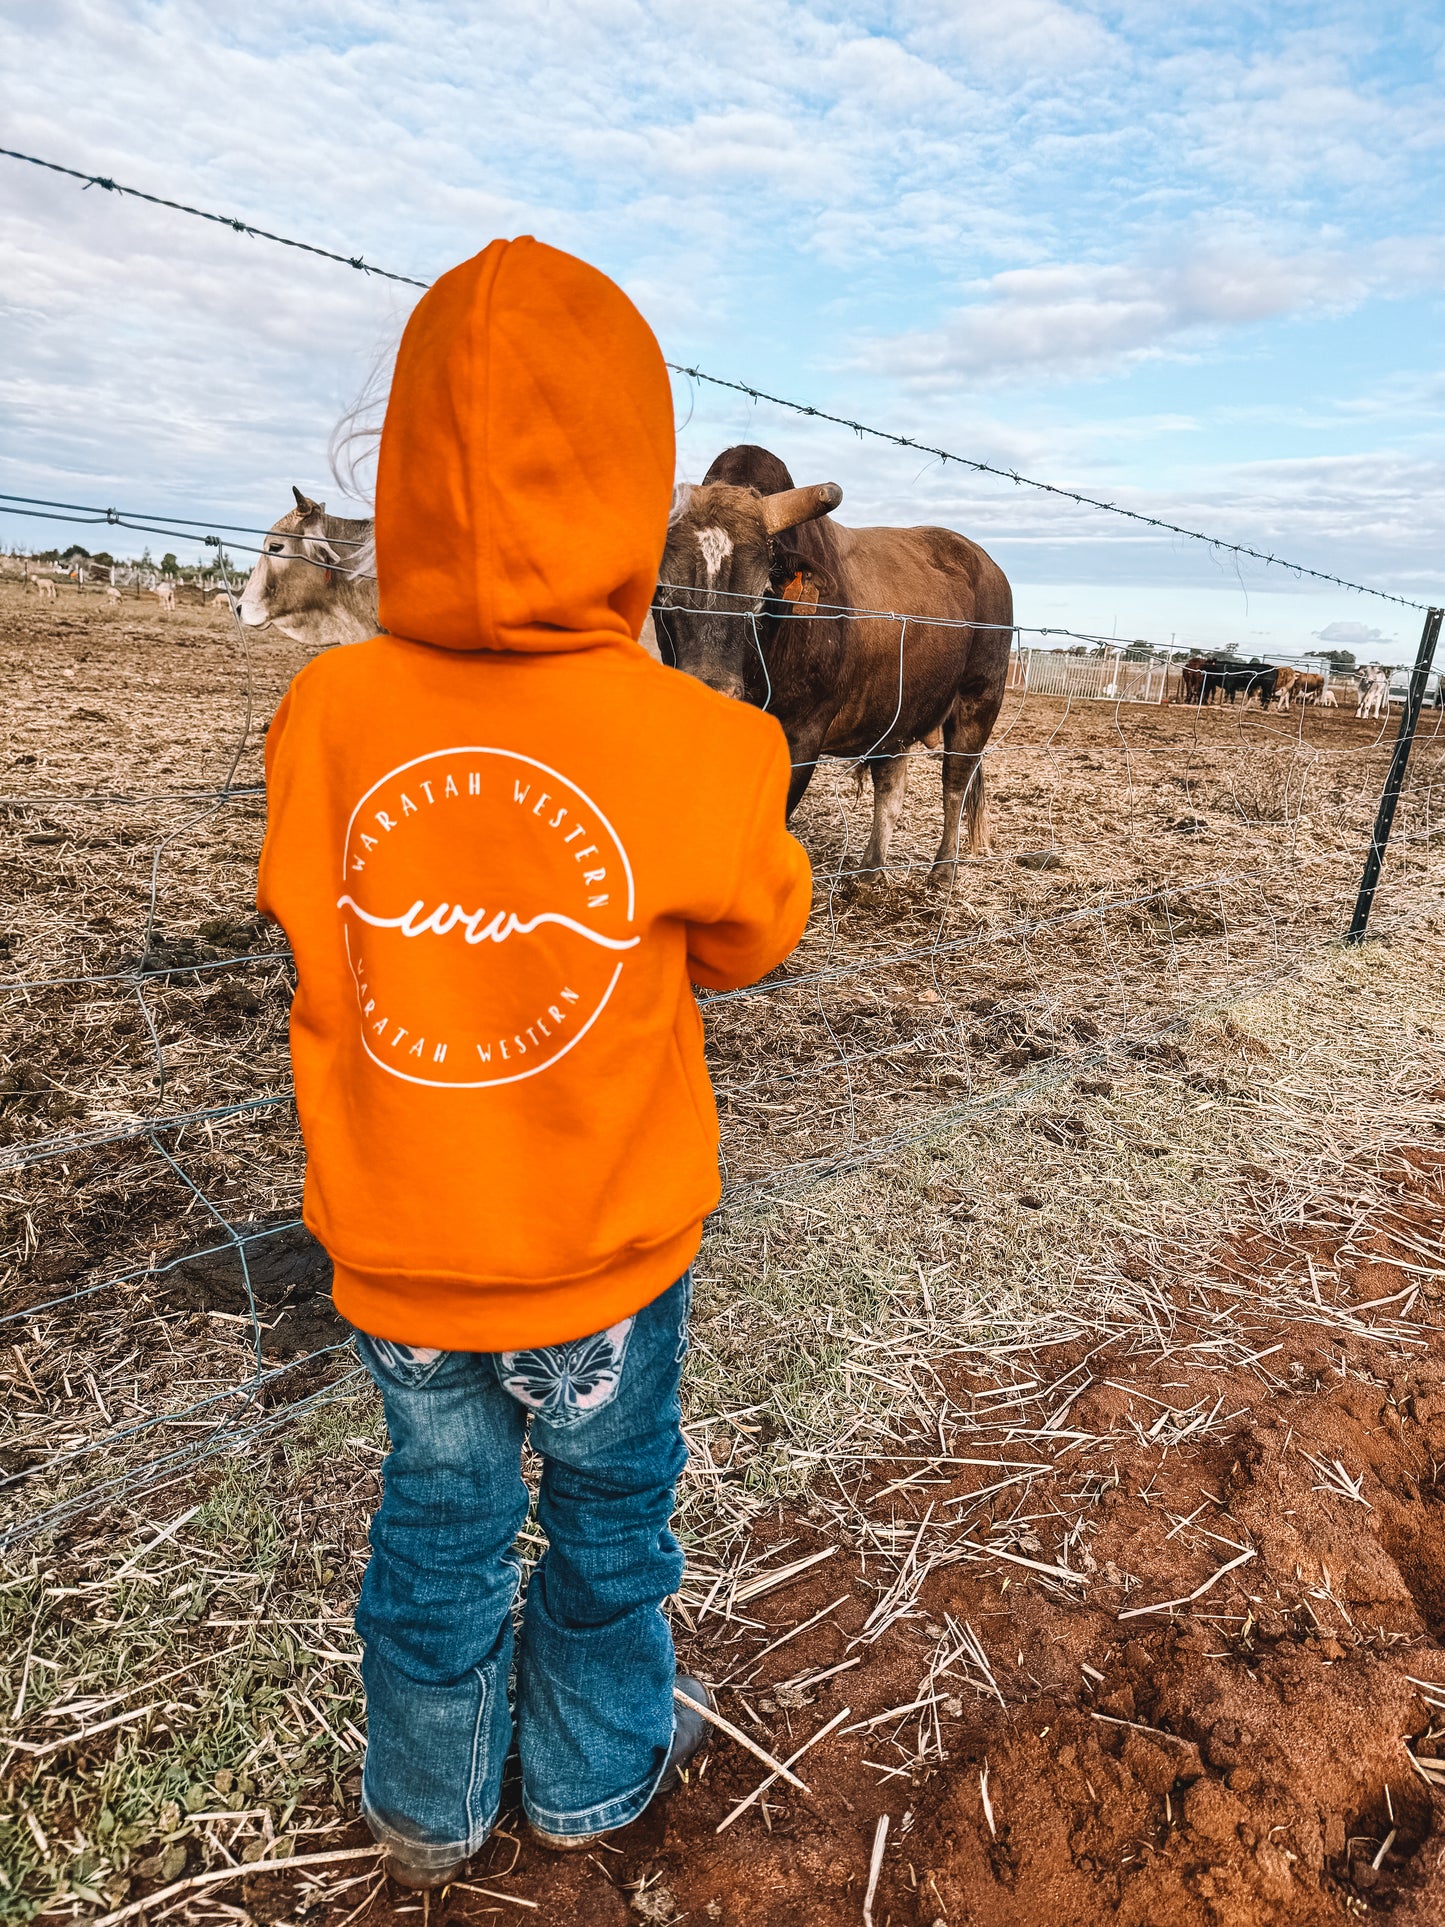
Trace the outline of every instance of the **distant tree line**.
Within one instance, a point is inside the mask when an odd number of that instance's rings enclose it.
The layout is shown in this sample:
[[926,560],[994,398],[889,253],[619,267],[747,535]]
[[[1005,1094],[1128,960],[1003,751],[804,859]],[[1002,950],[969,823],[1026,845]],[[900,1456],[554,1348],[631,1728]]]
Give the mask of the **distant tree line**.
[[53,548],[14,552],[15,558],[38,564],[83,570],[86,577],[94,581],[99,572],[123,571],[189,581],[203,586],[218,582],[222,563],[233,577],[249,574],[248,567],[239,567],[224,550],[218,556],[199,563],[183,565],[175,553],[167,551],[157,562],[147,546],[139,557],[121,557],[104,550],[93,552],[76,542],[63,549]]

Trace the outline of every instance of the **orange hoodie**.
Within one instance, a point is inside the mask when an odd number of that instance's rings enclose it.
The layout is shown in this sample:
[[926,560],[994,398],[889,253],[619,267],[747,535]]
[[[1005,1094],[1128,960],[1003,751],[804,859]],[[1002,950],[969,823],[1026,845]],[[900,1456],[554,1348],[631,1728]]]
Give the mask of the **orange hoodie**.
[[808,859],[784,826],[789,753],[777,722],[653,661],[637,644],[663,550],[674,463],[671,392],[660,352],[642,317],[610,281],[580,261],[526,238],[494,244],[441,279],[418,304],[403,338],[381,444],[375,524],[381,618],[389,634],[317,657],[293,681],[267,737],[268,818],[257,903],[288,932],[298,973],[290,1030],[297,1104],[308,1153],[304,1218],[334,1260],[337,1308],[369,1334],[420,1345],[491,1351],[557,1343],[607,1327],[664,1291],[696,1255],[704,1216],[718,1200],[717,1123],[691,982],[722,989],[756,981],[793,950],[811,905]]

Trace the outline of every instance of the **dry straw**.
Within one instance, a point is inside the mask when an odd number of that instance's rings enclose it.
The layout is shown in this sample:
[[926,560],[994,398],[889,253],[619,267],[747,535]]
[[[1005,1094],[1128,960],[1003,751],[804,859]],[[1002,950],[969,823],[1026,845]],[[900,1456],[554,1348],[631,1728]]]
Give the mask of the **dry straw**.
[[[923,881],[937,835],[937,761],[918,758],[889,878],[859,874],[868,810],[848,769],[820,769],[798,820],[819,875],[816,914],[797,958],[758,995],[708,1005],[728,1189],[699,1260],[681,1526],[690,1552],[677,1635],[713,1680],[731,1731],[779,1773],[793,1748],[770,1734],[760,1702],[797,1710],[899,1628],[924,1623],[930,1576],[954,1563],[1085,1599],[1111,1452],[1087,1399],[1128,1354],[1172,1360],[1202,1385],[1135,1421],[1161,1452],[1229,1438],[1239,1415],[1221,1395],[1227,1372],[1273,1382],[1281,1326],[1370,1347],[1383,1374],[1422,1346],[1418,1292],[1441,1266],[1439,1227],[1401,1189],[1401,1162],[1434,1139],[1445,1046],[1428,945],[1443,927],[1435,739],[1419,743],[1372,945],[1338,950],[1378,787],[1384,746],[1350,718],[1189,712],[1011,697],[988,766],[997,845],[937,893]],[[247,738],[222,808],[158,791],[219,789],[242,735],[244,682],[223,611],[113,615],[75,600],[43,613],[0,584],[11,683],[30,682],[8,725],[16,797],[0,813],[9,871],[10,1077],[0,1115],[10,1154],[54,1153],[9,1169],[2,1465],[11,1547],[0,1583],[0,1756],[11,1769],[96,1741],[76,1794],[90,1846],[62,1852],[61,1774],[29,1779],[0,1822],[0,1851],[29,1896],[114,1913],[120,1881],[183,1844],[222,1880],[227,1858],[321,1845],[348,1809],[365,1719],[348,1623],[382,1446],[375,1404],[346,1358],[296,1221],[302,1160],[286,1087],[287,966],[248,909],[261,822],[256,741]],[[881,1788],[943,1759],[953,1694],[1001,1700],[1000,1670],[972,1626],[940,1625],[915,1688],[859,1715]],[[1297,1252],[1318,1233],[1349,1263],[1386,1229],[1401,1255],[1396,1285],[1361,1302]],[[1199,1516],[1169,1526],[1174,1611],[1230,1573]],[[265,719],[297,662],[289,645],[259,636],[249,671],[256,717]],[[836,1660],[799,1667],[793,1639],[837,1626]],[[791,1543],[767,1525],[785,1497],[799,1501]],[[1227,1255],[1244,1226],[1263,1256],[1245,1269]],[[1317,1475],[1341,1496],[1354,1475],[1322,1461]],[[764,1824],[762,1787],[733,1825]],[[120,808],[69,797],[149,796]]]

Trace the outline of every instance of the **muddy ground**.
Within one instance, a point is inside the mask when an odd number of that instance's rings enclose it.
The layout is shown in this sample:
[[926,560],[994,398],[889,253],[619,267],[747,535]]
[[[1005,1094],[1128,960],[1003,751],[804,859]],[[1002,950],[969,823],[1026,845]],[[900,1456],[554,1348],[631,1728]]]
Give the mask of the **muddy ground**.
[[[620,1921],[859,1922],[879,1816],[888,1815],[873,1921],[1193,1923],[1444,1917],[1434,1719],[1445,1735],[1445,1550],[1435,1478],[1445,1462],[1445,1351],[1439,1325],[1445,1029],[1433,741],[1417,763],[1371,946],[1336,948],[1389,739],[1340,713],[1225,714],[1027,699],[1005,710],[991,777],[996,847],[941,898],[920,880],[936,834],[937,763],[920,757],[892,878],[855,876],[867,815],[847,771],[824,771],[798,818],[820,879],[814,926],[783,981],[707,1013],[730,1191],[701,1256],[680,1525],[691,1567],[674,1619],[683,1663],[715,1683],[722,1712],[784,1759],[848,1709],[798,1767],[812,1796],[775,1788],[716,1834],[765,1769],[721,1738],[682,1792],[596,1854],[555,1862],[528,1843],[516,1816],[429,1916]],[[354,1811],[364,1721],[349,1624],[383,1440],[325,1296],[325,1260],[293,1229],[300,1153],[285,1097],[286,960],[247,899],[262,816],[239,644],[220,611],[144,612],[66,596],[46,609],[0,583],[0,654],[10,678],[0,852],[10,1010],[0,1082],[6,1389],[0,1496],[13,1537],[0,1578],[1,1913],[110,1916],[155,1893],[147,1918],[380,1921],[422,1910],[375,1879]],[[268,635],[250,638],[250,704],[264,724],[298,656]],[[248,1234],[259,1334],[221,1220]],[[282,1858],[295,1870],[199,1877]]]

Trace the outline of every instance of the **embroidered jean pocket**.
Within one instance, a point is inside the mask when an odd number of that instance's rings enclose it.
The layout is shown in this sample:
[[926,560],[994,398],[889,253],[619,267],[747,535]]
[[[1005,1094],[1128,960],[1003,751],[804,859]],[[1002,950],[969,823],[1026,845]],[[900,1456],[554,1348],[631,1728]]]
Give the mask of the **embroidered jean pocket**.
[[555,1346],[497,1354],[497,1368],[503,1388],[523,1406],[554,1424],[566,1425],[589,1417],[610,1405],[620,1389],[624,1360],[636,1318],[630,1316],[602,1332]]
[[418,1387],[427,1383],[450,1354],[437,1348],[413,1346],[357,1332],[357,1346],[363,1361],[379,1381],[409,1387]]

